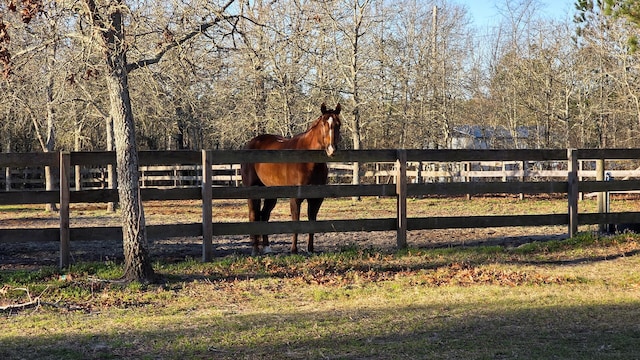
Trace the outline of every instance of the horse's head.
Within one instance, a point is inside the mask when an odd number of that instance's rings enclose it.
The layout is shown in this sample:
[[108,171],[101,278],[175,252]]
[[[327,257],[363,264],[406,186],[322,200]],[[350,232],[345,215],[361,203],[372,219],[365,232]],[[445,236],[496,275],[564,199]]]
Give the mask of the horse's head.
[[325,103],[322,103],[321,110],[322,115],[316,121],[316,125],[321,127],[320,135],[321,134],[320,144],[328,156],[333,156],[340,141],[340,133],[341,121],[340,117],[341,105],[337,103],[335,109],[327,109]]

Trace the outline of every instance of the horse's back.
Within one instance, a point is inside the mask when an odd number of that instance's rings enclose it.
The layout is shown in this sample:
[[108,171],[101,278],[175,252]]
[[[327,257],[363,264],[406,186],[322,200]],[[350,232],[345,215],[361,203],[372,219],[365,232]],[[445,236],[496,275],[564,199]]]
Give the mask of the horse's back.
[[[262,134],[253,138],[245,145],[244,149],[251,150],[277,150],[285,148],[285,144],[288,139],[278,135],[268,134]],[[253,163],[243,163],[241,166],[241,173],[242,181],[244,186],[260,186],[269,185],[269,180],[265,181],[262,178],[259,173],[257,164]]]
[[[245,186],[261,186],[265,185],[260,181],[255,168],[255,164],[251,163],[241,163],[241,172],[242,184]],[[273,137],[275,135],[268,135],[264,134],[253,138],[245,144],[244,149],[251,150],[260,149],[262,144],[266,141],[267,143],[269,137]]]
[[282,149],[286,148],[287,138],[278,135],[268,134],[263,134],[253,138],[245,145],[245,149],[254,150],[273,150]]
[[[241,173],[244,186],[264,185],[268,186],[309,185],[323,185],[327,183],[328,173],[328,169],[326,163],[246,163],[242,165]],[[252,150],[278,150],[291,149],[295,147],[289,138],[271,134],[263,134],[253,138],[246,144],[245,149]]]
[[[263,185],[270,186],[322,185],[327,184],[328,178],[328,168],[326,163],[309,163],[252,163],[242,164],[242,176],[245,186]],[[282,136],[270,134],[263,134],[253,138],[246,144],[245,149],[252,150],[281,150],[296,149],[300,144],[296,138],[287,138]]]

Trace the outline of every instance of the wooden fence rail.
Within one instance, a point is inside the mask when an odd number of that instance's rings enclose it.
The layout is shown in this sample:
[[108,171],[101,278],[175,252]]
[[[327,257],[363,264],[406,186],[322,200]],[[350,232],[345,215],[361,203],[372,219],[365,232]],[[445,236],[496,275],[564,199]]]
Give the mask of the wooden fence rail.
[[[408,183],[491,181],[535,181],[553,178],[566,178],[568,170],[553,167],[564,167],[557,163],[548,166],[549,168],[537,168],[546,165],[538,162],[518,161],[437,163],[420,161],[421,162],[407,162],[406,174]],[[150,165],[140,167],[140,186],[156,188],[201,187],[203,165]],[[0,172],[0,185],[5,191],[22,190],[37,190],[45,188],[44,170],[42,166],[37,168],[7,168],[4,174]],[[71,174],[71,183],[75,184],[74,190],[104,188],[108,188],[109,172],[104,166],[84,166],[76,165],[76,171]],[[364,183],[394,183],[397,172],[395,162],[377,162],[368,164],[361,172],[360,180]],[[240,164],[212,165],[212,178],[214,186],[241,186]],[[329,163],[329,183],[334,184],[347,184],[352,182],[354,163],[340,163]],[[640,179],[640,168],[632,164],[632,169],[615,167],[607,170],[609,176],[619,179]],[[579,163],[578,178],[596,178],[598,173],[594,165],[596,161],[582,159]],[[53,187],[58,187],[57,182]]]
[[[511,226],[567,225],[570,237],[576,234],[579,224],[640,223],[640,212],[577,214],[578,192],[628,191],[640,189],[640,180],[602,181],[604,176],[596,174],[597,180],[581,180],[578,171],[579,160],[640,160],[640,149],[613,149],[603,150],[554,149],[550,150],[376,150],[342,151],[330,160],[322,151],[255,151],[251,150],[205,151],[140,151],[140,165],[200,165],[204,170],[200,188],[142,188],[141,193],[143,200],[176,200],[197,199],[202,201],[202,223],[147,226],[149,238],[168,238],[176,236],[203,236],[203,261],[212,259],[212,236],[308,232],[397,231],[397,247],[406,247],[407,231],[423,229],[498,227]],[[60,266],[68,266],[70,243],[79,240],[104,240],[121,238],[123,229],[115,227],[70,227],[69,203],[115,202],[118,196],[116,189],[71,190],[70,175],[74,166],[115,164],[115,154],[111,152],[73,152],[68,153],[0,154],[0,167],[49,166],[60,168],[60,189],[52,191],[0,191],[0,205],[60,203],[60,227],[44,229],[0,229],[0,242],[14,242],[27,238],[38,241],[60,241]],[[241,199],[266,197],[353,197],[356,196],[384,196],[397,198],[396,218],[256,223],[228,223],[214,222],[212,216],[213,201],[220,199]],[[378,163],[387,162],[395,164],[394,184],[378,184],[270,187],[213,187],[213,166],[246,162],[297,162],[301,161]],[[452,217],[410,217],[407,213],[407,196],[486,194],[490,193],[515,194],[561,193],[567,196],[567,214],[553,214]],[[546,181],[476,182],[448,182],[414,183],[408,181],[407,163],[425,161],[434,162],[551,161],[566,162],[566,178]],[[604,166],[599,166],[599,171],[604,173]]]
[[[566,162],[550,161],[496,161],[450,162],[408,161],[406,174],[408,183],[453,182],[498,181],[534,181],[567,177]],[[203,165],[197,164],[172,164],[170,165],[145,165],[140,167],[140,186],[156,188],[201,187]],[[44,167],[37,167],[6,168],[4,173],[0,171],[0,184],[6,191],[19,190],[36,190],[45,188]],[[75,165],[75,171],[71,173],[74,190],[102,188],[107,188],[110,179],[108,168],[103,165]],[[380,184],[394,183],[397,171],[395,162],[366,163],[361,170],[360,182]],[[240,164],[216,164],[211,167],[213,184],[220,186],[241,186]],[[352,182],[354,166],[353,162],[330,162],[329,167],[329,182],[333,184],[346,184]],[[636,159],[622,164],[618,161],[607,168],[607,175],[619,179],[640,179],[640,168]],[[596,179],[599,174],[595,160],[579,160],[578,175],[580,179],[591,178]]]

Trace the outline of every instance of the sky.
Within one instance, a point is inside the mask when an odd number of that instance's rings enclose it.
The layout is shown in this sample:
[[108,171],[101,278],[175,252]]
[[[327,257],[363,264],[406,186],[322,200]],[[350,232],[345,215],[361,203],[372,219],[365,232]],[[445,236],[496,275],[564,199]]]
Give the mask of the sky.
[[[500,8],[505,9],[505,3],[510,0],[452,0],[466,7],[475,25],[481,28],[489,26],[493,23],[503,20],[501,13]],[[575,0],[538,0],[534,3],[537,4],[537,9],[541,17],[558,20],[569,20],[573,18]],[[515,0],[511,3],[517,3]]]

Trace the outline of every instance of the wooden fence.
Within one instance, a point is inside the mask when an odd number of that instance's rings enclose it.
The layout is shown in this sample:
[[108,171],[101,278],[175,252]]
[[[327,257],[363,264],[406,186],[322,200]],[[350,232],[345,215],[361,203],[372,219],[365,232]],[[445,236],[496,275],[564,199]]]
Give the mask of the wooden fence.
[[[452,162],[408,161],[406,174],[408,183],[451,182],[492,181],[540,181],[555,178],[566,179],[567,175],[566,163],[554,161],[494,161]],[[142,188],[152,187],[157,188],[200,187],[202,179],[202,164],[174,164],[172,165],[145,165],[140,167],[140,184]],[[6,191],[21,190],[36,190],[45,188],[44,167],[5,168],[5,172],[0,172],[0,187]],[[75,171],[71,173],[71,181],[74,190],[84,190],[105,188],[109,187],[109,169],[103,165],[75,165]],[[396,172],[395,162],[366,163],[360,170],[360,181],[365,184],[374,184],[395,183]],[[216,186],[241,186],[240,164],[213,164],[212,169],[212,183]],[[329,167],[329,183],[334,184],[348,184],[352,182],[354,162],[330,162]],[[621,164],[617,161],[607,167],[607,174],[617,179],[640,178],[640,168],[637,160],[631,160]],[[579,160],[579,179],[596,178],[598,174],[596,160]],[[53,187],[59,187],[56,181]]]
[[[408,161],[406,174],[408,183],[451,182],[494,181],[540,181],[555,178],[565,179],[567,175],[566,164],[556,162],[508,161],[446,162]],[[202,165],[175,165],[148,165],[140,167],[140,187],[145,188],[150,187],[157,188],[200,187],[202,179]],[[6,172],[0,174],[0,187],[7,191],[45,189],[44,168],[40,167],[5,168]],[[84,190],[105,188],[109,187],[109,171],[105,166],[91,165],[84,166],[76,165],[71,177],[72,190]],[[396,174],[395,162],[377,162],[366,164],[360,171],[361,182],[365,184],[375,184],[394,183]],[[212,183],[216,186],[241,186],[240,164],[213,164],[212,169]],[[350,184],[353,178],[354,162],[331,162],[329,166],[329,183],[334,184]],[[630,160],[630,164],[609,164],[606,174],[617,179],[640,178],[640,169],[637,165],[638,161]],[[598,173],[595,160],[579,160],[579,179],[596,178]],[[54,188],[60,186],[55,178]]]
[[[569,235],[574,237],[580,224],[640,223],[640,212],[612,213],[585,213],[578,215],[578,192],[632,191],[640,189],[640,180],[604,181],[605,160],[640,160],[640,149],[613,149],[607,150],[561,149],[557,150],[376,150],[342,151],[330,159],[320,151],[256,151],[250,150],[208,151],[140,151],[140,166],[171,165],[202,165],[203,175],[199,187],[155,188],[141,188],[142,200],[173,200],[198,199],[202,201],[202,223],[147,226],[149,238],[168,238],[178,236],[203,236],[203,262],[212,259],[212,236],[309,232],[396,231],[398,247],[407,247],[407,231],[425,229],[560,225],[567,225]],[[0,167],[51,166],[59,169],[59,190],[0,191],[0,205],[60,203],[60,227],[43,229],[0,229],[0,242],[15,242],[25,238],[38,241],[60,241],[60,266],[69,265],[69,243],[78,240],[104,240],[121,238],[121,227],[70,227],[69,203],[116,202],[118,197],[116,189],[71,190],[71,171],[76,166],[105,165],[115,163],[115,154],[111,152],[73,152],[69,153],[56,153],[0,154]],[[254,223],[230,223],[212,222],[212,202],[221,199],[238,199],[272,197],[350,197],[373,196],[396,197],[397,210],[395,218],[377,218],[373,219]],[[257,187],[213,186],[213,170],[215,165],[226,165],[244,162],[297,162],[301,161],[378,163],[386,162],[395,164],[395,183],[369,184],[349,184],[318,186]],[[441,195],[492,194],[539,194],[554,193],[567,194],[567,214],[506,215],[494,216],[410,217],[407,211],[407,197]],[[440,182],[412,183],[407,176],[407,163],[428,162],[457,163],[519,161],[563,163],[566,170],[564,179],[487,182]],[[580,179],[578,160],[592,160],[596,162],[595,180]]]

